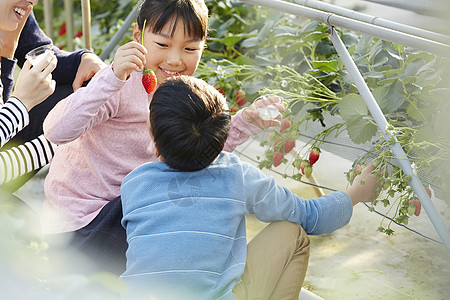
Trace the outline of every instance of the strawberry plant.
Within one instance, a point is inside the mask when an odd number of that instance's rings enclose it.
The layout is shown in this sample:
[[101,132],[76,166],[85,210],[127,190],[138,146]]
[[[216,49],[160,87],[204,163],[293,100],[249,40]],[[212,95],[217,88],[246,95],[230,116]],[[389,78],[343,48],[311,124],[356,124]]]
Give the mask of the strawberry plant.
[[[355,165],[363,165],[373,162],[376,166],[374,173],[379,174],[380,197],[371,204],[370,210],[375,210],[377,204],[387,208],[390,220],[386,225],[383,219],[378,230],[390,234],[394,233],[390,226],[392,221],[406,225],[411,214],[411,205],[417,198],[409,183],[410,177],[404,174],[389,147],[395,140],[385,140],[344,67],[328,37],[327,26],[315,21],[304,21],[301,25],[289,16],[262,8],[254,11],[254,6],[248,6],[249,10],[242,11],[244,5],[228,2],[216,10],[228,9],[234,13],[230,15],[222,15],[215,17],[225,22],[212,34],[213,47],[206,50],[204,59],[199,66],[197,75],[213,84],[227,87],[227,99],[239,90],[245,91],[247,101],[251,102],[262,94],[275,94],[283,97],[287,108],[283,113],[283,125],[279,128],[270,130],[261,144],[265,149],[265,155],[259,157],[259,168],[273,168],[273,153],[284,154],[283,160],[276,160],[277,166],[284,164],[294,166],[292,178],[299,180],[312,172],[312,165],[317,163],[318,153],[311,149],[320,148],[325,139],[339,136],[345,132],[354,144],[372,143],[374,147],[356,160]],[[450,190],[445,181],[441,179],[449,162],[449,136],[445,132],[447,111],[450,107],[445,98],[448,89],[446,83],[450,77],[446,70],[450,64],[448,59],[368,36],[359,35],[353,32],[337,29],[377,102],[390,124],[388,130],[399,142],[421,178],[428,178],[444,190]],[[322,131],[314,135],[303,148],[287,152],[279,141],[296,140],[300,124],[305,128],[313,121],[321,125]],[[349,183],[353,180],[360,167],[355,167],[346,173]],[[330,117],[341,121],[326,124]],[[302,155],[311,160],[304,161]],[[226,27],[228,32],[220,31]]]

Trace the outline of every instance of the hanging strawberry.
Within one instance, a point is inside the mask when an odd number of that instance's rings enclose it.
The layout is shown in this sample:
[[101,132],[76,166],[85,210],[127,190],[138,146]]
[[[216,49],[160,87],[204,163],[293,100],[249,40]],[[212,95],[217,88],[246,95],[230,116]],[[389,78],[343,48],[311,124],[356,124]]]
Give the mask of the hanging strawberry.
[[[145,89],[148,94],[152,93],[155,89],[157,85],[157,78],[155,74],[153,69],[148,69],[146,65],[145,64],[145,69],[143,73],[142,82],[143,85]],[[144,33],[146,24],[146,20],[145,19],[143,26],[142,32],[141,43],[143,46]]]
[[316,163],[319,158],[320,153],[320,149],[316,147],[313,147],[310,152],[309,157],[309,163],[311,166]]
[[239,107],[240,107],[246,104],[247,102],[244,91],[240,90],[238,90],[236,96],[236,102]]
[[275,167],[279,166],[282,162],[284,156],[283,154],[279,152],[275,152],[272,159],[273,159],[273,166]]
[[281,125],[280,132],[280,133],[284,133],[285,132],[290,128],[291,124],[291,123],[289,119],[285,119],[282,123]]

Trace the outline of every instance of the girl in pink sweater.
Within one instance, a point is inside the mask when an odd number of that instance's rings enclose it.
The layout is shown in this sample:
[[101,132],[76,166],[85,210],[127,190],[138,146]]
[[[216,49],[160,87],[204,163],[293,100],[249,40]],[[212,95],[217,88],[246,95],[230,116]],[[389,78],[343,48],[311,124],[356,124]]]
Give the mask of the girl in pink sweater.
[[[120,273],[125,270],[125,252],[127,247],[125,231],[121,224],[122,213],[120,198],[120,186],[124,178],[130,171],[146,162],[160,160],[153,152],[154,144],[148,132],[149,105],[153,94],[147,94],[141,82],[144,65],[154,70],[159,84],[172,76],[194,74],[204,49],[207,33],[208,11],[203,0],[147,0],[142,4],[133,33],[133,41],[121,46],[116,52],[113,64],[98,72],[88,85],[61,101],[49,114],[44,123],[44,133],[47,139],[59,145],[45,182],[46,199],[43,206],[42,225],[45,234],[60,235],[71,233],[70,244],[73,249],[78,249],[101,265],[102,269]],[[252,106],[237,113],[232,119],[231,128],[225,147],[225,151],[231,151],[250,136],[267,127],[280,125],[279,121],[262,121]],[[269,98],[265,104],[280,102],[278,98]]]

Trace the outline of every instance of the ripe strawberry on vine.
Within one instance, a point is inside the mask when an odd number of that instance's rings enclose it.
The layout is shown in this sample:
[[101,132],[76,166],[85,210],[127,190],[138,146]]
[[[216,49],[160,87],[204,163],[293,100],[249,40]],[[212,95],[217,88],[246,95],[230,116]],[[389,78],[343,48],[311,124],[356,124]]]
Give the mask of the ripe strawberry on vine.
[[[147,93],[150,94],[156,89],[157,83],[157,78],[155,74],[153,69],[148,69],[145,63],[145,68],[143,72],[142,83]],[[144,20],[143,29],[142,28],[141,44],[143,45],[145,26],[146,28],[146,20]]]

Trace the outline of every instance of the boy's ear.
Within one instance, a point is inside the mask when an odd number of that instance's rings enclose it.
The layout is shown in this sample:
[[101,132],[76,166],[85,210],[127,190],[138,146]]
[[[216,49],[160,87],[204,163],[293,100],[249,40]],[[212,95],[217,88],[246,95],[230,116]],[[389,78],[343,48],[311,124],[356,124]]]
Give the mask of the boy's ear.
[[137,23],[137,21],[134,26],[133,33],[133,41],[140,43],[141,43],[141,32]]
[[155,143],[154,148],[154,153],[155,157],[160,157],[160,153],[158,148]]

